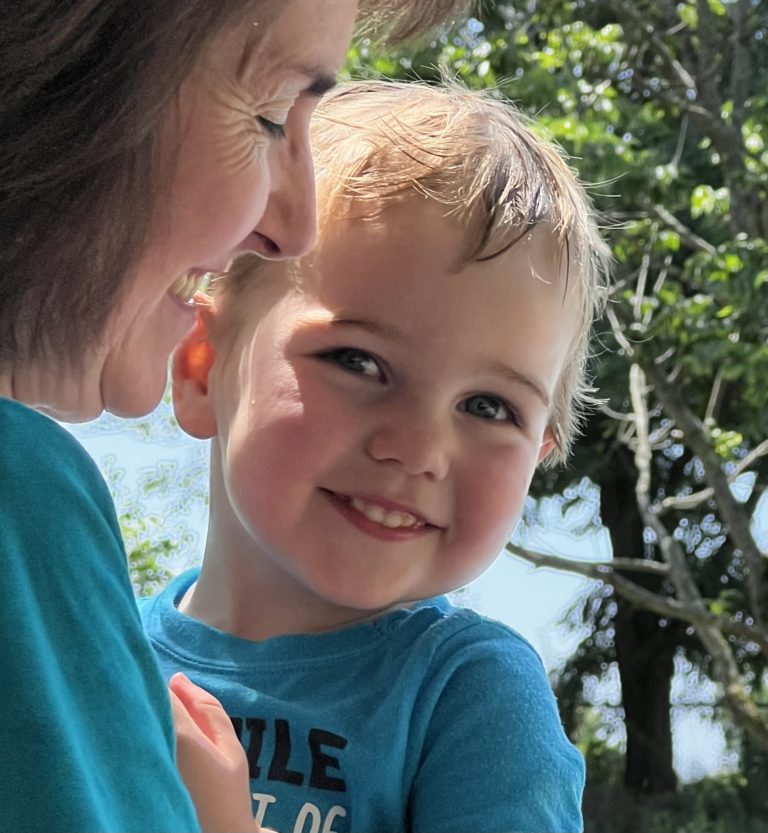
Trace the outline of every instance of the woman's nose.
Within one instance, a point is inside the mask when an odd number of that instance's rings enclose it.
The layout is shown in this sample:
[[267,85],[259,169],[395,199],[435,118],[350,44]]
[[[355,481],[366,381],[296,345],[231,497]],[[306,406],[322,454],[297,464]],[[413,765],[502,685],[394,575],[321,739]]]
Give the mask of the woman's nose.
[[255,229],[261,244],[259,253],[270,259],[277,259],[300,256],[310,249],[314,242],[316,234],[316,207],[314,171],[308,136],[304,133],[294,141],[288,137],[279,142],[273,142],[268,152],[272,187],[263,217]]

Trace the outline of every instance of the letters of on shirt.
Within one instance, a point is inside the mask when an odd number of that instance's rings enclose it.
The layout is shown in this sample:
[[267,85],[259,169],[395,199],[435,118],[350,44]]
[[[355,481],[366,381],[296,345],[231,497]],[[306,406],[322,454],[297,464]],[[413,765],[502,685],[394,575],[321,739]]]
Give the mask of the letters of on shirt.
[[[346,793],[346,780],[341,777],[342,767],[338,754],[347,747],[347,739],[333,732],[313,727],[305,732],[292,731],[289,721],[284,719],[266,720],[256,717],[232,717],[232,724],[246,751],[251,782],[261,781],[262,789],[264,781],[280,782],[297,787],[311,788],[337,793]],[[333,823],[347,816],[347,808],[336,804],[325,810],[310,802],[305,802],[297,813],[293,833],[337,833]],[[269,826],[269,808],[278,802],[278,797],[265,792],[252,792],[255,821],[261,826]],[[298,743],[306,743],[311,763],[307,772],[292,765],[292,751]],[[265,740],[271,733],[272,755],[264,754]]]

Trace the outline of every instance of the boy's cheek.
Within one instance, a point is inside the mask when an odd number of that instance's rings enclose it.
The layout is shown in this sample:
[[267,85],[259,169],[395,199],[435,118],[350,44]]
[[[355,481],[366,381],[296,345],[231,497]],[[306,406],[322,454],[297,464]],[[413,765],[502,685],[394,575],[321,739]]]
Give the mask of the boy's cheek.
[[493,460],[489,460],[483,470],[477,470],[463,479],[461,493],[457,501],[459,516],[458,521],[464,525],[468,540],[485,540],[492,551],[498,544],[497,552],[505,544],[518,522],[535,466],[534,454],[516,455],[500,454]]

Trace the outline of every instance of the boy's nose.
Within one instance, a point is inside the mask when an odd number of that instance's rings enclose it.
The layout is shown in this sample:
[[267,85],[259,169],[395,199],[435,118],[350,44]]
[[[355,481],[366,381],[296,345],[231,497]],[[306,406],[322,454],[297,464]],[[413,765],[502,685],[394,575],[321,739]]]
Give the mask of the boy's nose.
[[367,445],[367,451],[370,457],[378,462],[390,463],[399,467],[406,473],[413,476],[423,475],[435,480],[445,479],[450,467],[450,455],[451,441],[449,428],[438,420],[412,409],[396,415],[390,413],[384,417],[370,434]]

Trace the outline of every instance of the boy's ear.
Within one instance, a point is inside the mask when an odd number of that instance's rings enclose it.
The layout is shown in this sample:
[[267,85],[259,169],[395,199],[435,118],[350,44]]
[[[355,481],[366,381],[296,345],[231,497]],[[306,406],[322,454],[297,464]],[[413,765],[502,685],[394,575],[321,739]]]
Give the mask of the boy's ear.
[[553,449],[555,445],[555,438],[552,429],[548,427],[545,431],[537,458],[537,465],[542,462]]
[[213,404],[209,392],[209,376],[215,356],[209,335],[209,324],[213,315],[208,308],[198,306],[197,317],[194,327],[181,341],[174,352],[172,362],[172,394],[175,416],[182,429],[192,436],[201,439],[207,439],[217,434],[217,429]]

